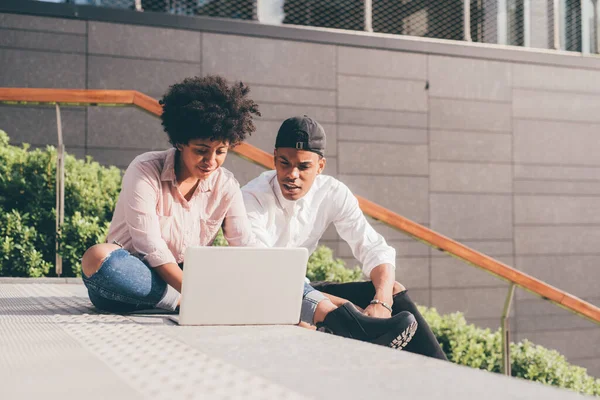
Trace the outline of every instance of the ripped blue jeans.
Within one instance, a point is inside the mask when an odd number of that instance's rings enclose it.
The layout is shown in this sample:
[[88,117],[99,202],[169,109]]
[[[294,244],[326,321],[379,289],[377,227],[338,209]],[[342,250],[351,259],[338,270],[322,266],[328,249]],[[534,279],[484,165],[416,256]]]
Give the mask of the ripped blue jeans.
[[[99,270],[90,277],[83,276],[83,281],[88,291],[89,298],[96,308],[105,311],[116,313],[126,313],[136,311],[152,309],[163,309],[169,311],[175,311],[179,302],[180,294],[160,277],[155,270],[136,257],[132,255],[125,249],[121,248],[111,252],[102,263]],[[312,324],[317,304],[326,297],[307,283],[305,283],[301,312],[301,321]]]

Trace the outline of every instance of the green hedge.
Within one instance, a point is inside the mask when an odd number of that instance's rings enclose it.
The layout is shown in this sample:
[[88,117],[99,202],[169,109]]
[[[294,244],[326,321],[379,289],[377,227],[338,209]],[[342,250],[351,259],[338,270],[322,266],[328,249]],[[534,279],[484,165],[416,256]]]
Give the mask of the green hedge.
[[[26,145],[21,147],[11,146],[7,135],[0,130],[0,276],[19,276],[34,277],[53,275],[55,236],[55,178],[56,150],[50,146],[43,150],[30,150]],[[87,247],[104,240],[120,188],[121,172],[116,167],[105,168],[88,158],[84,161],[67,155],[65,162],[65,223],[58,239],[66,276],[79,276],[81,272],[79,259]],[[500,333],[482,329],[468,324],[460,313],[441,316],[433,309],[421,309],[450,360],[459,364],[499,373],[501,366],[501,350]],[[571,365],[557,352],[526,341],[511,345],[513,375],[519,377],[594,395],[600,395],[600,380],[588,376],[584,368]],[[346,282],[361,279],[360,268],[346,269],[342,260],[334,258],[331,249],[321,246],[310,256],[307,275],[313,281],[329,281]],[[227,245],[221,234],[214,245]]]
[[[0,131],[0,276],[13,276],[36,277],[54,274],[50,267],[54,265],[56,239],[55,231],[56,181],[56,149],[50,145],[45,149],[32,150],[26,145],[19,147],[9,145],[9,139],[5,132]],[[116,167],[106,168],[88,159],[81,161],[68,154],[65,159],[65,223],[58,239],[60,252],[63,257],[63,276],[80,276],[81,270],[79,259],[87,247],[104,240],[120,188],[122,172]]]

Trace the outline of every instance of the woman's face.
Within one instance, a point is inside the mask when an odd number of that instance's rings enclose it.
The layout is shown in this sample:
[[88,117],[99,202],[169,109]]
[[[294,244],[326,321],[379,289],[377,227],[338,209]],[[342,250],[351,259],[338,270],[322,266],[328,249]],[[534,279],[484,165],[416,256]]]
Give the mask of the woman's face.
[[179,170],[177,174],[178,180],[184,180],[192,178],[203,180],[207,178],[222,165],[226,158],[229,147],[229,143],[218,141],[213,141],[209,139],[192,139],[186,144],[178,144],[176,148],[180,151]]

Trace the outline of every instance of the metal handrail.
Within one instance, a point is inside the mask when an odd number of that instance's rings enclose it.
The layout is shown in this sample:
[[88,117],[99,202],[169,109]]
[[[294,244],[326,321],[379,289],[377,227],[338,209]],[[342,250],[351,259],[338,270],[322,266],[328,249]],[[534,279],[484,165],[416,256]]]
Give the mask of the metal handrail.
[[[573,295],[561,290],[477,251],[397,214],[361,196],[356,196],[364,213],[422,242],[492,274],[594,322],[600,324],[600,308]],[[160,116],[163,110],[158,101],[137,91],[115,90],[42,89],[22,88],[0,88],[0,103],[9,104],[52,104],[89,106],[114,105],[135,106],[156,116]],[[273,155],[243,142],[232,150],[246,159],[266,168],[274,169]]]

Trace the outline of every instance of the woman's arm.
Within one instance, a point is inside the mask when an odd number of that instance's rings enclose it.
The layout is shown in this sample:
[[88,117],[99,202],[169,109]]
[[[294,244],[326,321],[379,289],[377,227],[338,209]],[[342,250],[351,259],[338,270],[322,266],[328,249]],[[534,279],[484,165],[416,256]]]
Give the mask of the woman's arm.
[[242,246],[265,247],[256,237],[253,231],[253,227],[250,222],[243,199],[241,190],[237,187],[223,224],[223,234],[228,243],[233,246]]
[[181,293],[182,281],[183,276],[183,272],[179,265],[175,263],[168,263],[156,267],[155,270],[162,279],[168,284]]
[[158,199],[160,182],[156,172],[139,163],[130,166],[124,175],[121,194],[125,203],[125,221],[131,237],[133,250],[137,253],[153,268],[167,264],[177,264],[176,260],[162,236],[160,226],[159,217],[156,210]]

